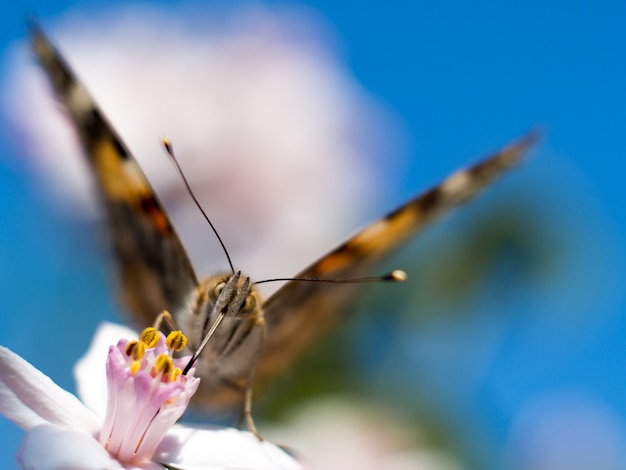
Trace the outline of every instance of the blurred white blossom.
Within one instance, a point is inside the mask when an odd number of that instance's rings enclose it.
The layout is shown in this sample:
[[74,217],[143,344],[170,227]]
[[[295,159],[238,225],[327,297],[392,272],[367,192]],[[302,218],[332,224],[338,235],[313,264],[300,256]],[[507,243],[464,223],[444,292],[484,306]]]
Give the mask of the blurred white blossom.
[[462,470],[462,465],[454,457],[425,443],[420,442],[419,432],[414,423],[403,423],[391,417],[392,413],[370,405],[340,398],[325,398],[309,402],[290,416],[282,426],[268,429],[268,425],[263,425],[264,435],[273,441],[295,450],[295,455],[306,464],[310,463],[311,467],[329,470],[355,468],[362,470]]
[[[102,15],[66,16],[55,28],[43,21],[43,25],[135,156],[167,206],[201,274],[227,266],[211,232],[187,196],[179,178],[160,147],[159,137],[169,136],[188,179],[227,244],[236,263],[256,279],[294,274],[354,229],[368,203],[381,194],[380,169],[374,170],[373,161],[384,145],[389,160],[395,152],[386,131],[392,128],[388,114],[362,89],[333,52],[321,22],[309,12],[293,8],[276,10],[249,3],[237,9],[176,12],[145,7],[129,7]],[[15,49],[9,68],[12,72],[4,97],[5,113],[12,121],[45,185],[73,211],[93,213],[92,189],[73,132],[24,43]]]

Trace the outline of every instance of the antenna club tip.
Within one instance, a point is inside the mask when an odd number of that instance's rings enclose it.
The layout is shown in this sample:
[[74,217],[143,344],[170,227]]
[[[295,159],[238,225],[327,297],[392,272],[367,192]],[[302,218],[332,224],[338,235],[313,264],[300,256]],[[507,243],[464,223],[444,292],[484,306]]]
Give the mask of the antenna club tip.
[[161,142],[162,144],[165,148],[167,152],[171,154],[172,152],[172,143],[170,139],[166,136],[162,136],[161,138]]
[[390,273],[388,277],[389,279],[390,280],[398,282],[402,282],[406,280],[408,276],[406,272],[402,270],[395,270]]

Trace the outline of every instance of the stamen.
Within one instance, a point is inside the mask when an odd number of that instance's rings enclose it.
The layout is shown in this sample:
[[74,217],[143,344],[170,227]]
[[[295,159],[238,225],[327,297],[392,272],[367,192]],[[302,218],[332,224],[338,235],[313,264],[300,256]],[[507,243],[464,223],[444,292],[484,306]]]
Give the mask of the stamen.
[[126,354],[134,359],[134,361],[140,361],[144,357],[146,348],[145,343],[134,340],[128,342],[125,349]]
[[167,336],[166,343],[168,349],[178,352],[184,349],[187,343],[187,339],[185,335],[179,330],[177,331],[173,331]]
[[148,462],[152,457],[165,433],[183,414],[192,396],[198,388],[199,380],[194,374],[195,370],[190,368],[186,376],[182,374],[181,367],[189,361],[190,357],[172,358],[173,349],[185,347],[186,338],[180,332],[176,332],[167,339],[162,333],[153,328],[148,328],[141,333],[139,341],[120,340],[116,346],[110,348],[107,360],[107,389],[109,397],[105,418],[98,439],[111,455],[120,462],[132,464],[134,468]]
[[154,348],[157,344],[159,339],[159,335],[157,330],[153,327],[149,327],[144,329],[140,335],[140,341],[145,344],[147,348]]
[[134,377],[137,372],[139,372],[139,369],[141,369],[141,361],[133,361],[130,366],[130,375],[132,375]]
[[169,380],[171,374],[175,368],[174,364],[171,357],[166,354],[161,354],[154,360],[154,369],[157,374],[161,374]]
[[182,374],[182,370],[180,368],[176,367],[172,372],[170,376],[170,381],[173,382]]
[[141,361],[133,361],[131,364],[130,368],[131,372],[131,376],[133,376],[134,377],[141,367]]

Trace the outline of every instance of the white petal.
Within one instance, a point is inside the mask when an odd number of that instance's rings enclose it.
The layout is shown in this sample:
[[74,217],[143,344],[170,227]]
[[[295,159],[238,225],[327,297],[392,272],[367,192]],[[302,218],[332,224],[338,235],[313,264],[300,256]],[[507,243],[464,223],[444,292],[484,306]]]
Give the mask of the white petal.
[[98,326],[88,351],[76,364],[73,371],[77,386],[78,395],[86,406],[101,417],[105,417],[107,400],[106,363],[109,347],[116,344],[121,339],[137,339],[137,333],[131,329],[117,324],[103,322]]
[[17,457],[23,469],[28,470],[76,470],[123,469],[121,465],[109,455],[102,445],[94,438],[81,432],[71,431],[55,425],[46,424],[34,428],[27,433]]
[[170,430],[155,453],[153,460],[157,462],[191,470],[227,468],[250,469],[299,469],[303,468],[292,457],[276,446],[266,441],[261,442],[251,433],[231,428],[208,427],[198,428],[177,425]]
[[97,440],[81,432],[71,431],[55,425],[46,424],[34,428],[27,433],[17,456],[18,461],[23,469],[32,470],[116,470],[120,469],[131,470],[162,470],[162,466],[152,462],[148,462],[140,466],[121,465],[118,461],[111,457]]
[[8,349],[0,346],[0,413],[24,429],[28,430],[39,425],[49,423],[55,424],[92,435],[97,432],[101,424],[97,417],[91,412],[73,395],[61,388],[48,377],[19,356]]

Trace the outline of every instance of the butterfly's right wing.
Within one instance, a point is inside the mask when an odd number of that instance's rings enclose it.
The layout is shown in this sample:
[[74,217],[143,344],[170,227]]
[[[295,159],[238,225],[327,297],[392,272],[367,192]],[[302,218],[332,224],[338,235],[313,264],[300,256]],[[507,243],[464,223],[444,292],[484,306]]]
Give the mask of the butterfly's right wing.
[[109,229],[121,275],[119,282],[123,300],[136,325],[142,327],[152,324],[156,316],[165,309],[173,312],[182,307],[187,297],[198,284],[191,262],[164,209],[135,160],[80,82],[37,25],[31,24],[32,46],[55,91],[56,96],[66,109],[76,129],[85,155],[99,188],[100,195],[106,208]]
[[[332,279],[349,279],[369,275],[374,264],[413,237],[438,216],[471,198],[502,173],[517,163],[523,154],[537,139],[537,133],[531,133],[474,165],[454,173],[440,184],[409,201],[381,219],[373,223],[295,276],[299,278]],[[353,284],[340,285],[314,282],[290,281],[267,300],[264,306],[264,314],[267,327],[266,345],[259,360],[256,376],[261,382],[287,367],[342,318],[361,286]]]

